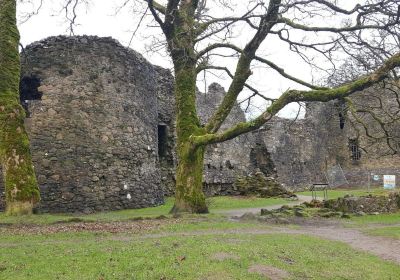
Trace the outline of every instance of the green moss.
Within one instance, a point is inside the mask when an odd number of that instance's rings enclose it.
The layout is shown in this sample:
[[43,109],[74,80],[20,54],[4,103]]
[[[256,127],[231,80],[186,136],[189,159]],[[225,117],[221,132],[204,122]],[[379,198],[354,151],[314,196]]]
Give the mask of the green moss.
[[204,134],[204,128],[201,127],[196,108],[196,78],[195,65],[188,61],[182,64],[181,62],[175,61],[175,91],[177,106],[177,152],[179,160],[176,175],[176,200],[172,212],[208,213],[208,209],[206,205],[205,195],[203,194],[202,187],[203,164],[204,158],[204,147],[197,147],[192,141],[192,136]]
[[196,145],[193,140],[193,136],[200,136],[205,134],[205,130],[201,126],[196,107],[196,79],[197,75],[196,68],[195,37],[195,22],[194,18],[195,6],[191,1],[185,1],[180,4],[179,9],[173,11],[174,21],[173,25],[166,24],[164,31],[167,38],[169,50],[174,64],[175,76],[176,118],[177,145],[178,165],[176,173],[176,200],[172,212],[183,212],[204,213],[208,212],[205,197],[202,190],[202,183],[204,152],[204,147]]
[[204,213],[208,213],[205,196],[202,190],[202,181],[204,157],[205,150],[204,147],[198,147],[193,150],[190,143],[187,143],[180,152],[181,156],[179,160],[176,176],[176,198],[174,207],[171,211],[175,213],[178,212]]
[[24,127],[25,112],[19,103],[19,89],[20,65],[18,48],[19,42],[19,33],[16,24],[16,1],[10,0],[5,0],[0,2],[0,128],[0,158],[3,170],[6,193],[7,213],[14,215],[31,213],[33,204],[39,200],[39,192],[30,154],[29,140]]
[[284,189],[276,180],[271,178],[267,178],[262,172],[257,172],[253,175],[245,176],[241,176],[237,178],[234,184],[236,189],[243,195],[255,195],[266,198],[271,197],[295,197],[294,194]]
[[177,129],[178,145],[188,140],[190,136],[194,134],[198,130],[200,126],[200,122],[197,113],[195,103],[196,105],[196,96],[195,92],[196,88],[196,78],[195,71],[194,67],[186,67],[177,71],[175,81],[175,91],[177,106]]
[[31,201],[16,201],[8,204],[6,209],[7,215],[11,216],[30,215],[32,214],[33,204]]
[[220,127],[227,117],[235,104],[238,96],[243,89],[246,81],[251,74],[250,68],[250,64],[254,55],[250,56],[245,53],[242,53],[237,65],[236,71],[231,84],[222,102],[215,113],[210,119],[206,127],[206,131],[214,133],[218,131]]

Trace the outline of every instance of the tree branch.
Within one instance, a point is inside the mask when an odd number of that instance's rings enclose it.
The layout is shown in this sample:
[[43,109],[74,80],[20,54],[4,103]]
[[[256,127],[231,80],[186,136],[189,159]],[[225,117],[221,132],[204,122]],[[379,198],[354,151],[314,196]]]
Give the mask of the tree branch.
[[150,10],[154,18],[157,22],[163,31],[165,34],[166,32],[166,30],[164,22],[162,20],[157,13],[157,11],[154,5],[154,1],[152,0],[146,0],[147,4],[148,2],[148,7]]
[[337,6],[327,1],[323,0],[309,0],[307,1],[297,1],[291,4],[284,5],[286,6],[284,7],[289,8],[300,5],[304,5],[304,6],[308,5],[312,3],[317,3],[323,5],[327,7],[333,11],[343,14],[350,15],[354,13],[358,10],[363,7],[359,4],[356,4],[353,9],[349,10],[344,9]]
[[[305,86],[311,89],[324,89],[324,87],[320,87],[309,83],[286,73],[285,70],[274,63],[268,60],[256,55],[254,58],[256,60],[267,65],[276,71],[282,76],[297,83]],[[220,43],[218,44],[214,44],[207,47],[198,53],[197,57],[198,59],[204,55],[208,52],[217,48],[229,48],[234,50],[238,52],[239,53],[243,53],[243,50],[236,46],[232,44],[228,44]]]
[[220,133],[211,133],[201,136],[192,136],[191,141],[197,145],[206,145],[221,142],[232,139],[240,135],[256,129],[260,127],[269,120],[288,104],[294,102],[317,101],[325,102],[340,98],[344,98],[355,92],[363,90],[383,80],[389,72],[397,67],[400,67],[400,53],[398,53],[385,61],[384,65],[379,68],[372,73],[353,82],[337,87],[329,89],[313,90],[309,91],[289,90],[282,94],[280,98],[269,106],[266,111],[254,120],[247,122],[242,122]]
[[[217,31],[220,31],[226,28],[230,25],[236,22],[241,21],[245,21],[247,22],[250,18],[254,18],[256,17],[260,18],[264,15],[251,15],[251,13],[261,4],[257,3],[253,8],[248,11],[243,15],[239,17],[233,17],[215,18],[203,23],[199,24],[196,30],[196,36],[200,35],[207,30],[208,27],[214,24],[224,22],[228,22],[227,24]],[[198,41],[199,41],[215,33],[214,31],[212,34],[208,34],[205,36],[197,40]]]
[[[209,66],[201,66],[197,68],[197,73],[199,73],[208,69],[219,70],[226,72],[230,78],[234,78],[234,76],[231,72],[227,67],[215,66],[207,65]],[[246,83],[244,85],[247,89],[251,90],[254,94],[253,96],[257,95],[264,99],[264,100],[272,102],[276,100],[275,99],[269,98],[261,94],[258,90]]]
[[235,104],[237,97],[242,90],[248,78],[251,74],[250,67],[251,62],[254,58],[256,51],[264,40],[272,28],[276,23],[278,19],[279,9],[282,0],[270,0],[266,15],[261,19],[259,27],[256,33],[243,50],[238,61],[234,77],[228,90],[222,102],[212,117],[210,118],[208,124],[204,127],[208,133],[213,133],[217,132]]
[[302,31],[323,32],[332,32],[336,33],[341,32],[345,32],[356,31],[366,29],[385,29],[391,26],[395,26],[395,25],[399,24],[399,14],[394,22],[388,23],[384,25],[362,25],[357,23],[357,24],[353,26],[337,28],[333,27],[318,27],[308,26],[296,23],[288,18],[282,17],[279,19],[279,23],[283,23],[295,29],[304,30]]
[[150,0],[146,0],[144,1],[148,3],[149,5],[150,3],[150,1],[154,9],[155,10],[159,12],[164,15],[166,14],[166,7],[165,7],[157,2],[155,1]]

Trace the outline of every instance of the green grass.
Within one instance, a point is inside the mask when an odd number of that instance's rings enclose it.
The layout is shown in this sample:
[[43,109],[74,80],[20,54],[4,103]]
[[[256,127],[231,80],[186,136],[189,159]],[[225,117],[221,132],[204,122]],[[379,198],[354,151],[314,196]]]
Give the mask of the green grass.
[[[74,232],[43,234],[24,233],[15,234],[5,229],[0,232],[0,280],[11,279],[15,280],[82,279],[110,280],[115,279],[156,280],[189,279],[219,280],[236,279],[265,279],[265,277],[248,271],[249,267],[255,264],[272,266],[284,270],[290,274],[290,279],[394,279],[400,274],[400,266],[363,252],[357,251],[342,243],[325,240],[303,235],[271,234],[245,234],[239,230],[244,229],[256,232],[260,229],[269,229],[268,224],[253,221],[233,222],[215,213],[220,210],[259,207],[287,203],[285,199],[271,199],[224,197],[215,197],[208,202],[212,213],[207,215],[190,215],[180,218],[177,224],[173,218],[163,221],[161,226],[148,229],[135,234],[127,232],[120,233]],[[88,221],[121,221],[141,217],[152,217],[167,215],[173,204],[173,199],[167,199],[166,204],[162,206],[142,209],[117,211],[78,216],[64,215],[36,215],[26,218],[5,217],[0,215],[0,223],[32,223],[47,224],[77,218]],[[400,213],[375,216],[354,217],[349,222],[368,230],[366,226],[375,223],[397,224],[400,220]],[[399,227],[390,227],[372,231],[367,233],[398,238]],[[233,257],[223,260],[217,260],[212,257],[217,253],[225,253]]]
[[352,224],[356,224],[358,226],[366,226],[376,224],[385,224],[387,225],[400,224],[400,212],[396,213],[386,214],[372,215],[368,215],[357,217],[353,217],[351,218],[351,222]]
[[[385,190],[382,188],[373,188],[369,191],[365,188],[363,189],[340,189],[328,190],[328,199],[335,199],[341,197],[345,197],[343,196],[348,195],[361,196],[370,194],[377,195],[384,195],[389,193],[390,191],[389,190]],[[312,195],[311,191],[306,191],[302,192],[295,193],[299,195],[312,196]],[[317,191],[317,196],[319,197],[323,197],[323,192],[321,191]]]
[[88,215],[56,214],[42,214],[27,216],[17,217],[13,217],[7,216],[3,213],[0,213],[0,223],[10,223],[15,224],[19,223],[30,224],[49,224],[59,222],[80,221],[120,221],[132,219],[140,217],[149,218],[156,217],[162,215],[167,215],[173,204],[173,199],[167,199],[165,204],[157,207],[152,207],[140,209],[134,209],[114,211],[105,212],[101,212],[93,214]]
[[199,232],[221,230],[251,229],[269,229],[271,228],[268,224],[260,223],[256,220],[237,221],[233,221],[229,220],[224,216],[211,214],[206,216],[202,215],[184,217],[180,219],[179,223],[175,223],[167,224],[163,226],[159,229],[153,232],[173,232],[175,233],[191,231],[192,232]]
[[267,207],[268,206],[283,204],[287,204],[289,200],[282,198],[268,198],[246,197],[237,197],[222,196],[218,197],[214,197],[208,198],[208,204],[209,202],[211,212],[222,210],[238,209],[245,208]]
[[363,232],[366,232],[368,234],[378,236],[388,237],[400,240],[400,226],[394,226],[392,227],[385,227],[373,229],[366,230]]
[[2,211],[0,214],[0,225],[3,224],[49,224],[59,222],[68,221],[75,217],[70,215],[56,214],[42,214],[38,215],[20,216],[15,217],[13,216],[6,216]]
[[388,237],[398,239],[400,239],[400,212],[396,213],[386,214],[372,215],[368,215],[357,217],[351,217],[351,219],[345,222],[345,226],[359,229],[363,232],[367,234],[377,236]]
[[84,219],[94,220],[99,221],[110,221],[127,220],[139,217],[155,217],[163,215],[168,215],[173,206],[174,202],[174,198],[168,198],[165,200],[165,204],[155,207],[151,207],[139,209],[132,209],[113,211],[105,212],[101,212],[84,216],[80,216]]
[[[157,207],[153,207],[138,209],[121,210],[117,211],[103,212],[87,215],[78,215],[46,214],[34,215],[26,217],[8,217],[3,214],[5,213],[0,213],[0,223],[14,223],[37,224],[49,224],[59,222],[64,222],[81,220],[86,221],[120,221],[138,218],[140,217],[147,218],[152,218],[163,215],[168,216],[174,202],[174,198],[167,198],[165,204]],[[280,198],[267,198],[245,197],[228,197],[213,197],[208,199],[209,206],[211,213],[215,213],[221,210],[238,209],[242,208],[261,207],[287,203],[287,200]]]
[[[26,280],[71,279],[133,279],[137,280],[160,279],[206,279],[210,280],[239,279],[266,279],[262,276],[247,271],[252,264],[268,265],[287,271],[293,279],[396,279],[400,273],[400,266],[381,260],[374,256],[354,250],[344,244],[302,235],[270,234],[266,235],[224,234],[213,234],[198,236],[152,236],[123,234],[64,233],[48,235],[0,235],[0,279]],[[217,260],[212,257],[217,253],[226,253],[232,255],[233,259]],[[182,230],[190,230],[191,226],[182,226]]]

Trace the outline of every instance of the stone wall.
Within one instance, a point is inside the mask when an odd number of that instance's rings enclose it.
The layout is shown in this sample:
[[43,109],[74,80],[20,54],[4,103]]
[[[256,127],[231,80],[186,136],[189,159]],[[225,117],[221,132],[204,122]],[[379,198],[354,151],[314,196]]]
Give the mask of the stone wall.
[[176,142],[175,127],[175,100],[173,88],[174,80],[172,75],[169,70],[159,67],[155,67],[157,74],[157,78],[158,118],[158,133],[160,138],[158,143],[159,159],[159,165],[161,176],[161,185],[164,191],[165,195],[169,196],[173,195],[175,186],[175,167],[177,163],[175,149]]
[[[275,118],[264,126],[264,128],[256,133],[260,133],[270,154],[278,174],[278,180],[286,186],[293,189],[302,189],[307,188],[314,183],[323,183],[330,182],[332,187],[353,187],[382,186],[384,174],[396,175],[400,180],[400,155],[391,153],[386,144],[386,138],[371,143],[371,137],[367,137],[365,129],[355,122],[347,108],[346,119],[341,129],[339,113],[342,105],[338,100],[326,103],[315,102],[307,104],[306,115],[304,119],[294,120]],[[369,92],[353,94],[352,99],[357,106],[376,106],[376,100],[372,100],[365,97]],[[342,170],[346,181],[328,179],[326,175],[339,166]],[[390,98],[384,90],[375,88],[370,91],[379,92],[382,99],[389,104],[394,104],[398,107],[396,101],[390,102]],[[350,142],[358,138],[358,159],[354,158]],[[370,132],[376,127],[376,123],[369,118],[364,120]],[[399,122],[394,122],[394,126],[390,128],[394,134],[400,131]],[[374,180],[372,174],[378,174],[380,179]]]
[[[27,81],[21,100],[29,116],[25,121],[30,136],[34,163],[41,190],[42,200],[39,207],[41,212],[89,212],[115,209],[136,208],[160,204],[164,195],[172,195],[174,191],[176,158],[174,150],[176,142],[175,129],[175,106],[173,88],[173,77],[169,70],[150,65],[138,54],[123,47],[111,38],[83,37],[65,37],[61,36],[46,39],[28,46],[22,59],[23,79]],[[236,177],[250,174],[260,156],[252,156],[257,159],[250,160],[254,135],[248,134],[226,142],[210,146],[205,155],[204,190],[208,195],[225,194],[239,194],[234,188]],[[206,122],[226,93],[220,85],[212,84],[206,94],[198,92],[197,107],[202,123]],[[220,129],[225,129],[238,121],[245,121],[245,115],[237,104]],[[40,98],[34,97],[32,83],[28,81],[40,81],[38,91]]]
[[[261,153],[252,160],[253,145],[255,142],[255,137],[250,133],[222,143],[211,145],[207,148],[204,165],[204,191],[208,196],[217,195],[236,195],[240,192],[233,186],[238,177],[247,175],[255,169],[257,164],[257,160],[263,160],[264,155]],[[173,76],[168,77],[168,71],[160,69],[160,74],[161,80],[160,85],[163,89],[159,91],[159,96],[160,110],[159,114],[161,122],[167,124],[170,138],[167,139],[172,151],[175,145],[175,141],[173,133],[174,129],[175,105],[174,98],[171,94],[173,89]],[[213,83],[208,88],[206,94],[197,90],[196,108],[202,124],[205,124],[222,100],[225,94],[224,88],[217,84]],[[165,162],[160,157],[161,169],[163,176],[162,184],[166,189],[166,195],[173,195],[174,191],[174,176],[176,161],[176,156],[173,151]],[[239,105],[235,105],[231,112],[219,130],[227,129],[238,122],[246,120],[245,115]],[[261,147],[260,143],[257,147]]]
[[[225,142],[215,144],[208,146],[205,157],[204,172],[204,190],[207,195],[234,195],[239,194],[238,190],[233,186],[238,177],[247,175],[253,171],[254,167],[250,158],[253,145],[255,141],[253,134],[246,134]],[[207,93],[198,92],[197,97],[197,111],[201,121],[204,125],[212,115],[217,107],[222,101],[225,94],[224,88],[214,83],[209,86]],[[219,130],[222,131],[241,121],[246,121],[245,115],[239,105],[235,105]]]
[[30,116],[26,121],[26,126],[31,139],[31,146],[34,164],[40,186],[41,195],[40,212],[90,212],[117,209],[138,208],[163,204],[163,192],[160,182],[160,169],[158,168],[157,139],[158,114],[157,87],[155,81],[158,77],[157,71],[140,54],[124,47],[111,38],[86,37],[52,37],[28,46],[25,50],[22,61],[23,77],[34,77],[40,79],[41,100],[24,100]]
[[[41,189],[42,201],[39,207],[41,212],[90,212],[116,209],[137,208],[162,204],[164,194],[172,195],[174,191],[176,158],[175,149],[175,105],[173,89],[173,77],[169,70],[151,65],[139,54],[122,46],[113,39],[87,36],[77,37],[65,37],[61,36],[46,39],[28,46],[22,56],[21,102],[27,111],[26,125],[30,136],[34,163]],[[234,184],[238,177],[247,176],[261,172],[269,178],[277,178],[280,183],[291,189],[303,189],[314,183],[326,182],[329,169],[340,165],[348,182],[346,186],[367,186],[369,173],[400,175],[400,156],[389,155],[381,142],[371,144],[367,138],[360,136],[360,158],[354,161],[348,141],[355,138],[356,126],[350,125],[351,117],[340,127],[341,102],[335,102],[307,104],[306,118],[294,121],[275,117],[262,128],[223,143],[210,145],[206,152],[204,170],[204,190],[209,195],[239,194]],[[206,122],[223,99],[225,90],[217,84],[210,84],[207,93],[197,92],[197,109],[202,123]],[[245,114],[236,104],[220,130],[225,129],[240,121],[246,121]],[[374,99],[355,94],[353,98],[359,104],[372,104]],[[4,208],[4,191],[0,182],[0,209]],[[394,104],[393,97],[386,96],[383,104]],[[370,180],[372,185],[382,185],[381,176],[378,181]],[[400,135],[398,124],[390,128]]]
[[[400,83],[395,87],[389,85],[396,81],[387,81],[374,87],[368,89],[362,93],[357,93],[352,96],[355,110],[364,111],[364,110],[369,112],[356,114],[358,121],[349,109],[347,112],[347,120],[345,132],[347,137],[347,145],[350,139],[357,139],[361,158],[355,161],[349,155],[343,163],[346,175],[350,185],[367,185],[369,180],[372,185],[377,185],[382,186],[382,174],[396,175],[397,185],[399,188],[400,170],[400,123],[398,119],[398,115],[400,108],[398,97],[400,90]],[[370,173],[379,175],[379,180],[368,179]],[[385,127],[385,132],[381,129]]]

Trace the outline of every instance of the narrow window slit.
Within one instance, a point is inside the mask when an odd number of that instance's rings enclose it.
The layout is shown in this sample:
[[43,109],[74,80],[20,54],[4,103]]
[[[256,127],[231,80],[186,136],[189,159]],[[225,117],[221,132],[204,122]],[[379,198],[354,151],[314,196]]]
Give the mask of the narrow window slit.
[[168,143],[167,126],[162,124],[161,124],[159,125],[158,126],[158,153],[159,157],[161,160],[165,158],[167,154],[168,147]]

